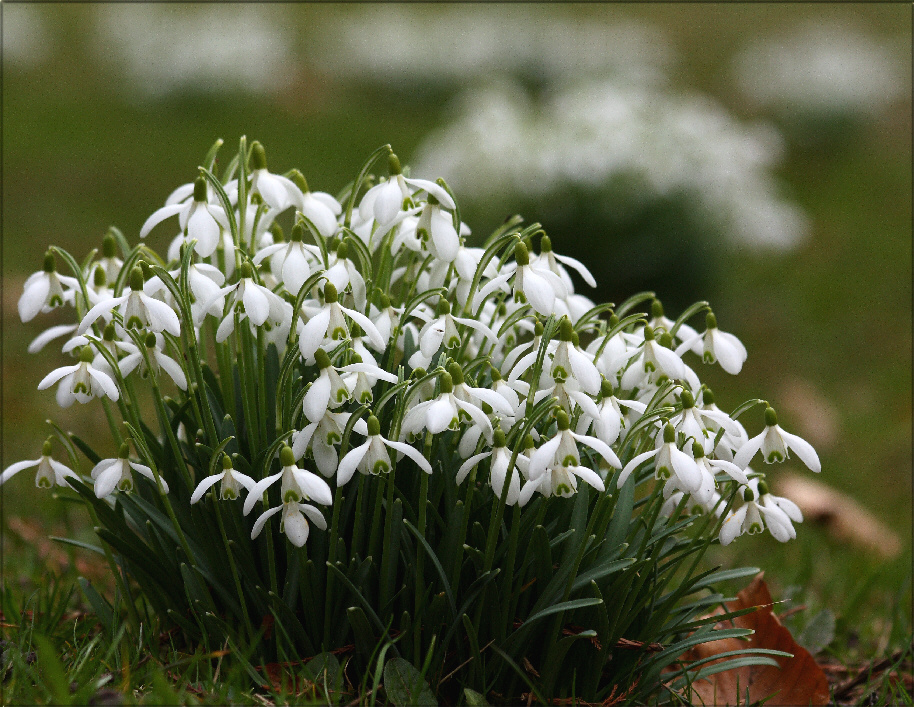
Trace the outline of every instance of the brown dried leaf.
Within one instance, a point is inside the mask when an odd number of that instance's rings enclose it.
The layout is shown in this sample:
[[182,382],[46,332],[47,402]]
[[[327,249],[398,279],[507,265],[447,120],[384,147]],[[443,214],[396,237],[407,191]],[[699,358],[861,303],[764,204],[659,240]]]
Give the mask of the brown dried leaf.
[[724,671],[692,683],[692,699],[696,704],[711,705],[728,705],[745,704],[747,687],[750,702],[764,701],[765,706],[824,705],[828,703],[829,691],[826,676],[808,651],[796,643],[788,629],[782,625],[772,610],[773,602],[761,572],[727,607],[729,612],[751,607],[760,607],[757,611],[726,621],[727,627],[749,628],[755,631],[748,641],[734,638],[718,640],[698,645],[684,656],[684,661],[699,660],[729,651],[751,648],[762,648],[790,652],[794,657],[774,657],[780,667],[766,665],[748,666]]

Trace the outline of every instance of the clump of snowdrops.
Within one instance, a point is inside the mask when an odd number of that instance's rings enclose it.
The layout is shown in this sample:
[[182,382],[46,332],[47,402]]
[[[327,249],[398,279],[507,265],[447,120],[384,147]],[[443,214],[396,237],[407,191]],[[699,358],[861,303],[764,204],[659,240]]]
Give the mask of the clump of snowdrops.
[[[765,530],[786,542],[802,517],[793,502],[773,495],[752,462],[782,462],[791,450],[815,472],[821,467],[811,445],[779,428],[775,409],[756,399],[725,413],[692,367],[703,362],[737,374],[748,354],[736,337],[721,330],[708,304],[701,301],[671,321],[650,292],[619,305],[595,304],[576,291],[574,277],[595,285],[586,265],[558,254],[541,228],[511,217],[478,247],[470,247],[455,197],[444,182],[411,178],[387,145],[377,150],[339,196],[312,191],[301,172],[270,173],[263,146],[241,140],[239,151],[216,177],[217,141],[192,182],[177,188],[144,224],[134,246],[115,228],[80,263],[53,245],[18,301],[23,322],[59,306],[74,307],[75,324],[53,327],[33,341],[32,352],[63,336],[70,362],[40,380],[40,391],[56,385],[59,405],[90,404],[104,409],[112,439],[98,450],[54,424],[39,459],[9,465],[0,481],[37,466],[36,484],[85,503],[100,544],[68,541],[106,556],[118,585],[111,602],[84,580],[83,589],[108,631],[128,630],[155,649],[152,637],[170,627],[190,646],[229,650],[256,683],[264,680],[263,663],[318,660],[331,677],[322,689],[382,694],[391,702],[533,699],[644,700],[727,666],[678,663],[688,646],[747,632],[713,627],[721,617],[702,618],[725,600],[720,584],[756,569],[708,570],[699,563],[708,545]],[[142,243],[153,228],[178,232],[164,257]],[[749,410],[762,431],[750,438],[739,419]],[[772,660],[756,650],[731,660]],[[388,167],[381,179],[369,174],[379,160]]]

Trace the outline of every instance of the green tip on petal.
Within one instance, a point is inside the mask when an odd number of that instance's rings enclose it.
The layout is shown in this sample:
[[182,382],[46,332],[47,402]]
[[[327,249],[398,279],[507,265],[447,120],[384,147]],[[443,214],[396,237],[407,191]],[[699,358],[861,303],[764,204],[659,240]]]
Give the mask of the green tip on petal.
[[204,177],[200,176],[195,179],[193,195],[194,201],[199,202],[207,202],[207,183]]
[[240,267],[240,279],[249,279],[253,278],[254,272],[253,267],[249,261],[244,261]]
[[50,437],[43,443],[42,450],[42,456],[50,456],[52,452],[52,443]]
[[367,422],[367,430],[368,436],[376,436],[380,435],[380,423],[378,418],[373,415],[369,415]]
[[84,363],[89,363],[93,360],[94,356],[93,349],[87,345],[82,347],[80,351],[79,360]]
[[560,340],[568,342],[572,341],[574,331],[572,322],[565,315],[560,321],[559,331],[560,335]]
[[288,178],[304,193],[308,193],[309,190],[307,182],[302,172],[294,168]]
[[95,268],[93,275],[93,284],[95,288],[100,288],[105,286],[107,280],[104,268],[100,266]]
[[561,431],[568,430],[570,427],[570,422],[569,418],[567,414],[564,410],[560,410],[555,413],[555,417],[557,425],[557,428]]
[[645,341],[650,341],[654,340],[654,329],[650,326],[645,326],[643,331]]
[[695,400],[691,392],[687,390],[683,390],[680,397],[683,409],[687,409],[695,407]]
[[443,298],[438,301],[436,308],[436,312],[438,316],[446,315],[451,313],[451,307],[449,301]]
[[514,255],[516,262],[519,267],[528,266],[530,261],[529,258],[529,251],[527,246],[523,241],[519,241],[515,244]]
[[322,349],[318,348],[314,355],[315,360],[319,368],[323,370],[331,366],[331,362],[328,354]]
[[131,271],[130,276],[130,289],[135,292],[143,290],[144,278],[142,268],[139,266],[134,266]]
[[501,448],[506,446],[506,438],[505,434],[502,429],[499,428],[494,431],[493,442],[493,447]]
[[450,374],[446,372],[440,374],[439,378],[440,384],[440,390],[442,394],[447,394],[453,392],[453,380]]
[[768,406],[765,411],[765,422],[766,426],[770,427],[774,427],[778,424],[778,420],[777,415],[773,407]]
[[127,459],[129,455],[129,446],[127,441],[126,441],[120,445],[118,456],[121,459]]
[[251,147],[251,169],[256,170],[267,169],[267,163],[264,146],[258,141],[254,141]]
[[755,497],[752,489],[747,487],[743,492],[743,497],[744,501],[749,502],[753,501]]
[[447,371],[451,380],[452,380],[453,385],[459,385],[465,382],[463,371],[460,365],[456,362],[453,361],[447,365]]
[[664,315],[664,310],[662,304],[659,300],[655,298],[651,304],[651,317],[654,319],[661,319]]
[[399,159],[395,153],[391,152],[388,156],[388,170],[390,175],[394,176],[398,175],[402,173],[402,167]]
[[102,247],[102,253],[104,258],[113,258],[116,254],[116,242],[114,237],[111,233],[107,233],[103,238]]
[[612,396],[614,392],[612,383],[604,378],[601,383],[601,388],[600,393],[602,398],[607,398]]
[[693,457],[697,460],[705,456],[705,453],[702,445],[697,442],[693,441],[692,446]]
[[43,271],[49,273],[56,271],[56,262],[54,254],[48,250],[44,257],[43,267]]
[[716,317],[713,313],[709,311],[706,315],[706,329],[713,329],[717,328],[717,324]]
[[534,335],[537,337],[542,337],[544,330],[544,326],[542,322],[537,318],[534,325]]
[[295,465],[295,459],[293,451],[288,445],[284,445],[281,450],[280,455],[280,463],[282,467],[289,467]]
[[551,238],[545,234],[541,237],[540,244],[540,252],[543,253],[551,252],[552,250]]
[[223,454],[222,459],[222,466],[223,470],[233,469],[233,464],[231,458],[228,454]]
[[667,423],[664,428],[664,443],[667,444],[674,443],[676,438],[676,433],[675,429],[671,424]]
[[349,255],[349,247],[347,241],[343,239],[337,247],[336,252],[338,259],[348,259]]
[[327,282],[324,289],[324,297],[326,303],[336,303],[338,300],[338,291],[336,287],[331,282]]

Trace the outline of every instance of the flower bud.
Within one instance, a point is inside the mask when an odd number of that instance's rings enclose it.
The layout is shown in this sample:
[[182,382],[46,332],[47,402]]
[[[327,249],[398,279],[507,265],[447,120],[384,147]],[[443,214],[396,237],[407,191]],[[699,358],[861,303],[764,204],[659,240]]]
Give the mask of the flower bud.
[[116,256],[116,242],[114,236],[109,232],[103,237],[102,250],[103,257],[108,258],[112,258]]
[[555,418],[557,425],[558,430],[562,431],[570,429],[570,421],[568,416],[565,411],[560,409],[555,414]]
[[289,467],[295,465],[295,459],[293,451],[288,445],[284,445],[280,452],[280,463],[282,467]]
[[692,449],[693,457],[697,460],[705,456],[704,447],[703,449],[702,445],[695,441],[693,441],[692,445]]
[[390,175],[394,176],[398,175],[402,173],[402,167],[398,157],[395,153],[391,152],[388,156],[388,170]]
[[716,317],[713,313],[709,311],[706,315],[706,327],[708,330],[717,328],[717,324]]
[[506,438],[505,434],[502,429],[498,428],[494,431],[493,440],[493,446],[497,448],[504,447],[506,446]]
[[327,282],[324,289],[324,294],[325,302],[329,304],[332,303],[336,303],[338,300],[338,292],[336,287],[331,283]]
[[367,422],[367,430],[368,436],[376,436],[380,435],[380,423],[377,417],[373,415],[369,415]]
[[349,247],[347,242],[343,239],[337,247],[336,252],[338,259],[349,259]]
[[668,331],[663,330],[658,341],[659,344],[665,348],[669,349],[673,349],[673,339],[672,335]]
[[143,290],[144,280],[143,271],[139,265],[132,267],[130,275],[130,280],[129,282],[130,288],[133,292],[137,292]]
[[451,313],[451,307],[449,301],[443,298],[440,298],[436,307],[436,312],[438,316],[446,315]]
[[560,333],[560,340],[568,342],[572,341],[574,331],[572,322],[565,315],[560,321],[559,331]]
[[453,382],[452,378],[450,374],[446,372],[440,374],[439,378],[440,386],[440,390],[442,394],[448,394],[453,392]]
[[778,422],[777,414],[773,408],[769,406],[765,411],[765,422],[766,426],[771,427],[776,426]]
[[290,237],[290,242],[303,242],[305,235],[304,226],[299,222],[294,225],[291,232]]
[[149,332],[146,336],[144,342],[147,349],[151,349],[156,347],[157,342],[155,333]]
[[195,179],[194,183],[193,198],[195,202],[207,202],[207,184],[204,177],[200,176]]
[[223,454],[222,459],[222,466],[223,470],[228,470],[233,468],[233,464],[231,459],[228,454]]
[[454,385],[462,385],[465,381],[463,371],[460,365],[456,362],[452,362],[447,365],[447,370]]
[[681,402],[684,410],[689,409],[695,407],[695,401],[693,395],[687,390],[683,390],[680,397]]
[[610,329],[614,328],[619,325],[620,320],[618,316],[614,313],[611,313],[608,321],[608,325]]
[[654,319],[661,319],[664,315],[664,310],[662,305],[660,301],[656,298],[652,300],[651,307],[651,317]]
[[545,234],[541,237],[540,244],[540,252],[543,253],[551,252],[552,250],[551,238]]
[[43,443],[42,452],[42,456],[50,456],[52,452],[52,446],[51,439],[49,438]]
[[386,309],[391,306],[390,298],[387,294],[382,292],[379,297],[379,308],[382,310]]
[[759,493],[760,498],[770,492],[767,483],[763,480],[759,480],[757,488]]
[[304,194],[309,192],[308,184],[303,174],[297,169],[293,169],[288,177]]
[[331,367],[331,362],[328,354],[322,348],[318,348],[314,355],[315,360],[318,366],[322,370]]
[[745,502],[749,502],[753,501],[755,497],[753,492],[751,488],[746,487],[743,492],[743,498]]
[[52,252],[48,251],[44,256],[43,271],[49,273],[56,271],[56,262],[55,257]]
[[535,447],[535,443],[533,438],[531,434],[527,434],[524,439],[524,443],[523,448],[526,450]]
[[604,378],[601,383],[601,387],[600,394],[602,398],[607,398],[613,396],[614,391],[612,383]]
[[542,337],[544,330],[544,326],[541,321],[537,319],[534,325],[534,335],[537,337]]
[[256,170],[267,169],[267,164],[265,150],[259,141],[253,141],[251,148],[251,169]]
[[420,367],[419,368],[415,368],[412,372],[410,377],[415,380],[417,380],[425,376],[427,372],[424,368]]
[[86,345],[82,347],[80,351],[79,360],[83,363],[89,363],[93,360],[94,356],[91,346]]
[[270,225],[269,231],[272,235],[274,244],[282,243],[285,239],[284,232],[282,228],[279,224],[275,222]]
[[254,274],[253,267],[249,261],[244,261],[240,267],[239,273],[241,279],[252,279]]
[[654,331],[652,327],[648,325],[644,327],[643,333],[645,341],[654,341]]
[[127,441],[126,441],[120,445],[118,456],[121,459],[127,459],[129,456],[129,446]]
[[715,397],[711,389],[705,386],[703,386],[702,394],[703,404],[707,406],[713,405],[715,401]]
[[516,262],[519,267],[528,266],[530,261],[528,248],[522,241],[518,241],[515,245],[514,251],[514,255]]
[[667,423],[664,428],[664,443],[667,444],[674,443],[676,438],[676,433],[675,429],[671,424]]
[[96,289],[104,287],[106,284],[106,277],[104,268],[101,265],[95,268],[93,275],[93,285]]

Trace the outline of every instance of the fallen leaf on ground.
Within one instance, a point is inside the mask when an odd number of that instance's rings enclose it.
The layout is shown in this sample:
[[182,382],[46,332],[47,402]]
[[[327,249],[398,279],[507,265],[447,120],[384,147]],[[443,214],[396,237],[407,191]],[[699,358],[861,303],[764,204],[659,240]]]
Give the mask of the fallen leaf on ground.
[[838,540],[851,542],[874,552],[887,559],[895,557],[901,552],[901,543],[898,535],[852,498],[820,482],[795,475],[786,475],[777,481],[778,494],[788,497],[798,505],[806,520],[823,524]]
[[726,604],[728,612],[753,607],[760,607],[756,611],[725,621],[726,627],[749,628],[755,631],[747,640],[732,638],[703,643],[688,651],[683,658],[684,663],[704,659],[729,651],[751,648],[761,648],[790,652],[794,657],[774,657],[780,667],[765,665],[746,666],[723,671],[694,682],[691,687],[691,699],[695,704],[712,705],[728,705],[745,704],[747,687],[750,703],[763,701],[766,706],[824,705],[828,703],[829,695],[828,683],[825,675],[808,651],[796,643],[789,631],[772,612],[773,602],[761,572],[749,585],[738,594],[736,601]]

